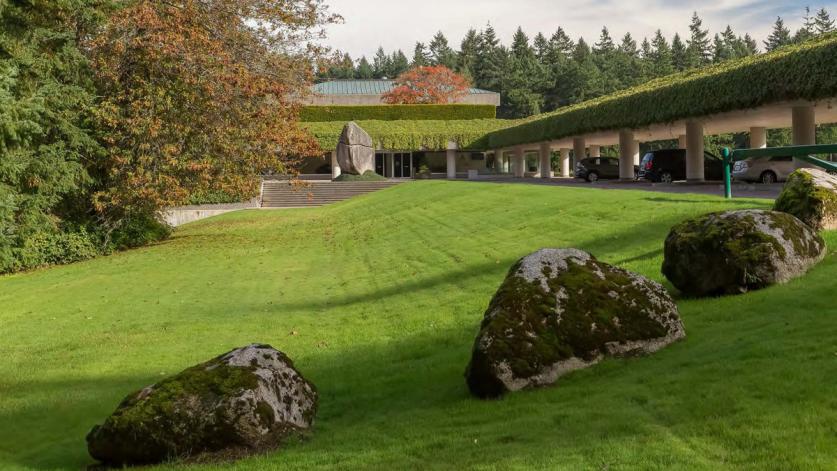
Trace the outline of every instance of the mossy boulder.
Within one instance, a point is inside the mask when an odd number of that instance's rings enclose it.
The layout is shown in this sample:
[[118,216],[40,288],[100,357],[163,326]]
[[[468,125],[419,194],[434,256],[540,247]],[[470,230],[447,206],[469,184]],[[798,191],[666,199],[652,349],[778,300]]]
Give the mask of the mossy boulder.
[[93,427],[87,437],[88,449],[91,456],[103,463],[112,466],[151,464],[212,452],[229,458],[277,447],[287,436],[311,428],[317,408],[318,396],[315,387],[301,376],[287,356],[267,345],[252,344],[229,352],[205,363],[194,366],[174,376],[129,395],[103,424]]
[[804,168],[797,170],[790,175],[774,206],[774,210],[791,214],[818,231],[837,229],[837,177],[819,169]]
[[758,210],[737,210],[713,213],[684,221],[672,229],[665,242],[662,272],[682,293],[692,296],[706,296],[741,293],[788,281],[805,273],[825,256],[825,242],[814,230],[792,215],[781,212]]
[[363,175],[369,171],[374,171],[375,163],[375,151],[372,140],[368,133],[354,122],[349,122],[344,127],[338,142],[336,153],[337,161],[340,167],[342,174]]
[[469,390],[479,398],[494,398],[511,391],[553,384],[566,372],[593,365],[607,356],[621,357],[652,353],[685,336],[676,305],[661,285],[629,271],[598,261],[591,254],[575,249],[542,249],[523,258],[514,265],[490,302],[474,344],[471,359],[465,374]]

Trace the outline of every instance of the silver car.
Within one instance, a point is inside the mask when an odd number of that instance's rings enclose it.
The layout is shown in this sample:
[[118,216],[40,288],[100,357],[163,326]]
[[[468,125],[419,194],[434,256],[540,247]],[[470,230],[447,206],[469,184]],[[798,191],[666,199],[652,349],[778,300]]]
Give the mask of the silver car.
[[768,184],[786,180],[787,178],[795,169],[794,163],[792,157],[786,156],[779,156],[767,158],[752,158],[737,162],[735,162],[732,173],[732,177],[736,180],[751,182],[759,182]]

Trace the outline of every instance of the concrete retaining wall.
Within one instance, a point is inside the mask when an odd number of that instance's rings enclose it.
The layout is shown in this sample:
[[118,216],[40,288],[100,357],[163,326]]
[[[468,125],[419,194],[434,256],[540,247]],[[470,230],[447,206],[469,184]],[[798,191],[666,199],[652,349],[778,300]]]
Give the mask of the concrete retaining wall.
[[260,204],[258,198],[255,198],[249,202],[226,204],[218,204],[186,206],[170,208],[162,212],[161,216],[165,222],[173,227],[177,227],[184,224],[230,212],[248,209],[258,208]]

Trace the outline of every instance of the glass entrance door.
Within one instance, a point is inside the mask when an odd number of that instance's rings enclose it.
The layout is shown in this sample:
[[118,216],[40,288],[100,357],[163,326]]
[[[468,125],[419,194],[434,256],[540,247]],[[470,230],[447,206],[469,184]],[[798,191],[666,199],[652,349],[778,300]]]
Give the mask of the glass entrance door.
[[396,153],[392,155],[393,161],[394,178],[411,178],[412,174],[411,157],[411,153]]

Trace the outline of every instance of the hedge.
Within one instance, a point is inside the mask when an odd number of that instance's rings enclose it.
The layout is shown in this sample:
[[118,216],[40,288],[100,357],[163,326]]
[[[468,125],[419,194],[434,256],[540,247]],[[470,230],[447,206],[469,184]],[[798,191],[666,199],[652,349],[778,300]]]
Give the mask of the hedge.
[[[371,136],[377,147],[384,149],[403,150],[445,150],[449,141],[456,142],[461,149],[480,150],[489,150],[487,137],[490,132],[517,124],[520,121],[512,120],[486,119],[484,120],[456,120],[452,121],[424,120],[409,121],[405,120],[395,121],[372,120],[368,121],[355,121]],[[345,122],[312,122],[302,124],[315,136],[324,150],[335,150]]]
[[496,107],[492,105],[449,104],[445,105],[383,105],[361,106],[309,106],[303,107],[300,113],[300,120],[304,122],[320,122],[339,121],[343,122],[365,120],[381,120],[385,121],[402,120],[458,120],[491,119],[496,118]]
[[837,97],[837,35],[831,34],[797,45],[785,47],[770,53],[722,63],[710,67],[664,77],[630,89],[530,118],[519,125],[494,132],[488,138],[491,149],[559,139],[601,131],[636,128],[736,110],[749,109],[778,102],[796,100],[816,100]]

